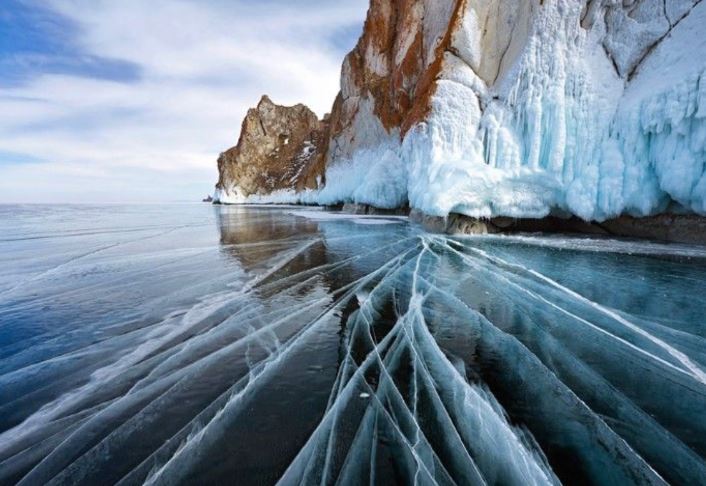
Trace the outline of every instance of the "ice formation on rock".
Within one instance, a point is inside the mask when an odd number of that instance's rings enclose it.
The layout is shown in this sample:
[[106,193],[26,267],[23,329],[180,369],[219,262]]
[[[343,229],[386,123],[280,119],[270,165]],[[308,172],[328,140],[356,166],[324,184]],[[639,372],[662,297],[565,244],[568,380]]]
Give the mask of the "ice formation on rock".
[[[671,210],[706,214],[706,82],[700,82],[706,75],[706,4],[698,0],[639,0],[620,2],[601,0],[515,0],[372,0],[363,35],[343,64],[341,92],[332,110],[324,164],[317,165],[319,186],[297,187],[275,193],[263,187],[252,200],[318,203],[357,202],[385,208],[407,205],[436,217],[455,213],[476,217],[542,218],[551,214],[575,215],[585,220],[602,221],[623,215],[646,216]],[[226,203],[237,188],[237,183],[225,181],[218,197]]]

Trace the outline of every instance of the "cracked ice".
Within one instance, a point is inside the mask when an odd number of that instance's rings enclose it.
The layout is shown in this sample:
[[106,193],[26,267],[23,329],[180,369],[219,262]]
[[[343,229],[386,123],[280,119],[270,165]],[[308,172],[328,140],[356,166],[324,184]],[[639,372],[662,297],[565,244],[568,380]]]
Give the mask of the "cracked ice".
[[87,228],[86,214],[76,215],[72,224],[48,221],[41,234],[12,234],[1,242],[5,272],[0,280],[0,482],[27,484],[168,484],[198,482],[236,482],[240,484],[555,484],[582,481],[595,484],[698,484],[706,475],[706,358],[703,283],[706,279],[706,252],[699,248],[608,240],[549,237],[448,237],[423,233],[400,218],[365,218],[283,208],[195,207],[186,209],[152,208],[165,223],[155,227],[153,215],[134,215],[127,209],[115,209],[115,221],[132,221],[130,229],[116,233],[100,227]]

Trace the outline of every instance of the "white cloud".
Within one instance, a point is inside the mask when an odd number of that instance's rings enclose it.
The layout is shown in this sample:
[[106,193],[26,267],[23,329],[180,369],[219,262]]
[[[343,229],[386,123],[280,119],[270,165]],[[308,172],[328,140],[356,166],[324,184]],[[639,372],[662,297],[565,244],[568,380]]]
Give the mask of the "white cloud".
[[65,201],[194,199],[209,191],[216,179],[215,159],[220,151],[235,143],[244,113],[266,92],[277,102],[287,104],[304,102],[321,115],[329,109],[337,92],[343,52],[332,43],[336,36],[362,25],[367,0],[281,2],[138,0],[51,0],[48,5],[81,27],[79,38],[81,49],[92,55],[125,60],[139,65],[142,76],[138,82],[126,83],[64,75],[43,75],[20,87],[6,88],[0,93],[0,150],[40,159],[42,163],[0,165],[0,201]]

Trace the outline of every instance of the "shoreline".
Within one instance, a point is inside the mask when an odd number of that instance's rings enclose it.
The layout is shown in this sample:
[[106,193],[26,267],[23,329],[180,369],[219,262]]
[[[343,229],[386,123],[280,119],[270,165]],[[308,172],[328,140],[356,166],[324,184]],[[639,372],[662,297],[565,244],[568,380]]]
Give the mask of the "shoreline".
[[601,237],[619,237],[670,243],[679,243],[706,246],[706,217],[689,214],[670,214],[666,213],[645,217],[622,216],[602,222],[586,222],[574,216],[567,218],[550,216],[540,219],[498,217],[487,219],[480,219],[458,214],[452,214],[446,218],[429,216],[413,210],[409,219],[420,224],[429,231],[450,234],[507,234],[528,233],[571,234]]
[[[652,216],[642,217],[622,216],[602,222],[586,222],[574,216],[566,218],[551,216],[539,219],[499,217],[484,219],[453,213],[446,217],[431,216],[411,208],[383,209],[369,205],[349,203],[333,205],[326,205],[299,203],[292,203],[285,206],[319,208],[351,214],[389,216],[408,216],[411,221],[421,226],[428,232],[455,235],[509,234],[528,233],[569,234],[603,237],[620,237],[671,243],[692,244],[706,246],[706,217],[694,214],[684,214],[664,213]],[[223,203],[215,200],[212,205],[233,206],[282,206],[282,203]]]

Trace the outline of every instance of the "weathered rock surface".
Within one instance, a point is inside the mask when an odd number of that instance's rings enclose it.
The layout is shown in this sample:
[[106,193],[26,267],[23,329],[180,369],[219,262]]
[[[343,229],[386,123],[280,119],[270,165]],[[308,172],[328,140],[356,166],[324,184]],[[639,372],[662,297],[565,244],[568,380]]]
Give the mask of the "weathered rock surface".
[[263,96],[257,107],[249,111],[242,125],[240,138],[236,146],[221,154],[218,161],[220,178],[217,186],[217,190],[228,192],[234,200],[244,200],[250,196],[268,194],[282,190],[294,190],[315,189],[323,183],[325,156],[328,139],[328,122],[319,120],[315,113],[302,104],[291,107],[280,106],[273,103],[267,96]]
[[550,233],[590,235],[601,237],[618,237],[642,239],[665,242],[701,245],[706,245],[706,218],[699,215],[677,214],[663,214],[639,218],[624,216],[599,223],[587,222],[575,217],[562,217],[551,216],[539,219],[492,218],[488,219],[475,218],[457,214],[451,214],[447,217],[430,216],[415,210],[410,215],[411,220],[431,232],[455,235],[474,235],[532,233]]
[[372,0],[362,36],[354,50],[345,58],[342,71],[341,92],[332,109],[332,128],[329,158],[331,162],[353,158],[360,149],[375,149],[382,143],[391,138],[399,139],[412,126],[423,119],[428,107],[428,99],[441,69],[440,59],[449,43],[454,21],[463,2],[403,0]]

